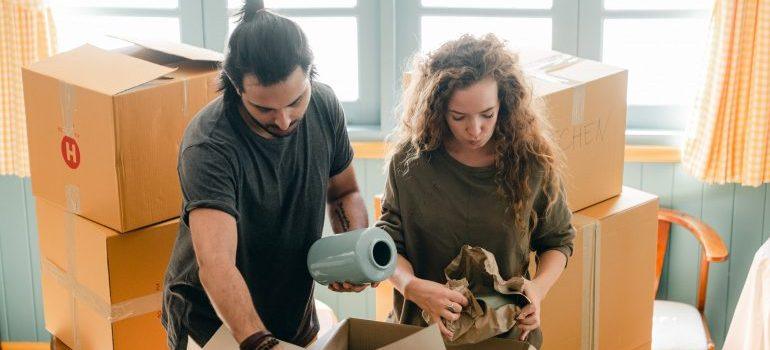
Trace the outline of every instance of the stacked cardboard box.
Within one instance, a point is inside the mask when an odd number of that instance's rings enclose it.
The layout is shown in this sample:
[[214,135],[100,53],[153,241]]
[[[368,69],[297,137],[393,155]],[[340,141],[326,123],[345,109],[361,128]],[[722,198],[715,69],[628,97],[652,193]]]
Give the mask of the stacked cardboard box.
[[75,349],[109,349],[166,348],[165,333],[159,322],[162,282],[177,230],[181,197],[176,171],[177,154],[184,130],[190,119],[217,94],[216,81],[221,54],[181,44],[131,39],[125,39],[138,44],[116,52],[85,45],[23,68],[24,93],[26,105],[33,193],[36,199],[42,266],[42,281],[46,328],[63,343]]
[[[652,312],[654,296],[654,275],[658,201],[655,196],[622,186],[623,160],[625,141],[627,71],[600,63],[552,51],[527,49],[519,51],[520,62],[536,95],[543,100],[557,141],[564,152],[567,171],[566,185],[569,205],[574,214],[572,222],[577,231],[574,254],[564,272],[542,303],[541,318],[545,349],[634,349],[649,348],[651,344]],[[376,318],[383,321],[392,308],[392,285],[385,282],[376,291]],[[375,214],[380,215],[380,196],[375,201]],[[536,268],[532,259],[532,276]]]
[[656,254],[658,201],[656,196],[624,186],[620,195],[574,213],[573,224],[577,231],[574,254],[568,266],[542,303],[541,315],[545,349],[649,349],[651,345],[653,303],[655,296],[654,286]]

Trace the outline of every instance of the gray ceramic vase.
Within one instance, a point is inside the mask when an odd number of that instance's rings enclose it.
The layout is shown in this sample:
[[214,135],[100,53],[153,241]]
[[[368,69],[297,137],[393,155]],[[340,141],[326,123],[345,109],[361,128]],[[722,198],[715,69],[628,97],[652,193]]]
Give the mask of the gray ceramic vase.
[[394,241],[384,230],[376,227],[370,227],[324,237],[315,242],[310,248],[307,259],[308,269],[313,279],[319,283],[325,285],[334,282],[347,282],[359,284],[378,282],[386,279],[392,275],[395,269],[397,254]]

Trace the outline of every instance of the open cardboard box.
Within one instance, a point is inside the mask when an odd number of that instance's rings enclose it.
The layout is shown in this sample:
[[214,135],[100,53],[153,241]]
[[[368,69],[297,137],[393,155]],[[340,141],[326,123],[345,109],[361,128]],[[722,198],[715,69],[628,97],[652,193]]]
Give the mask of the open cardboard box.
[[[436,325],[425,328],[421,327],[358,319],[351,318],[344,320],[315,343],[308,349],[315,350],[441,350],[447,349],[439,330]],[[506,339],[493,338],[478,344],[450,347],[448,349],[468,350],[472,349],[487,350],[535,350],[527,343]]]
[[[307,347],[310,350],[447,350],[437,325],[421,327],[350,318],[339,323],[314,343]],[[447,349],[454,350],[469,350],[473,349],[486,350],[536,350],[527,343],[512,340],[494,338],[478,344],[451,347]],[[221,328],[201,350],[238,350],[238,344],[226,329]],[[303,349],[302,348],[285,343],[285,348],[290,349]]]

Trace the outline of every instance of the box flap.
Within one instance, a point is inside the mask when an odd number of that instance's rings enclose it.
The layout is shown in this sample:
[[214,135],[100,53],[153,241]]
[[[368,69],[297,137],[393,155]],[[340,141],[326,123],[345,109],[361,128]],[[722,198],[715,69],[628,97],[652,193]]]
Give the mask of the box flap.
[[623,72],[626,70],[599,62],[578,57],[556,51],[540,49],[525,49],[517,52],[519,56],[521,66],[527,75],[542,80],[569,86],[576,85],[607,76]]
[[35,72],[58,79],[67,83],[109,95],[113,95],[155,79],[174,71],[176,69],[159,65],[132,57],[105,50],[87,44],[74,49],[31,64],[28,69]]
[[418,349],[431,350],[444,350],[446,349],[440,332],[438,326],[435,324],[425,328],[413,334],[379,349],[382,350]]
[[347,319],[338,323],[323,336],[310,346],[310,350],[347,350],[348,348],[349,319]]
[[223,54],[215,51],[187,44],[161,40],[146,38],[142,38],[123,35],[108,35],[149,49],[195,61],[219,62],[223,61]]
[[579,211],[576,213],[600,220],[626,211],[651,202],[657,200],[658,197],[656,195],[641,191],[631,187],[623,186],[621,194]]
[[425,328],[416,326],[349,318],[339,323],[311,346],[311,350],[349,350],[370,349],[385,350],[408,349],[445,350],[443,339],[436,325]]

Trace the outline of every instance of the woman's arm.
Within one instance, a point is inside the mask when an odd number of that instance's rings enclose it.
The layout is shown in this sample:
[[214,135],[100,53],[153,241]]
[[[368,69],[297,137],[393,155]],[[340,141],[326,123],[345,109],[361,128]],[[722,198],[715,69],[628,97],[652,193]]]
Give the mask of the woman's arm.
[[431,322],[436,322],[444,335],[451,339],[453,335],[440,320],[442,318],[448,320],[457,320],[462,309],[469,301],[460,293],[452,290],[441,284],[432,281],[421,279],[415,276],[413,267],[406,257],[406,234],[403,229],[402,222],[402,213],[399,201],[398,182],[396,164],[399,160],[393,159],[389,163],[388,175],[383,198],[380,218],[376,225],[387,232],[394,240],[398,254],[397,259],[397,265],[394,273],[389,279],[397,290],[408,300],[414,303],[431,316]]
[[413,268],[410,262],[401,255],[398,255],[396,269],[390,280],[394,286],[406,299],[411,301],[431,316],[431,322],[437,323],[442,334],[451,340],[454,334],[444,326],[443,322],[439,322],[440,319],[451,320],[453,321],[458,319],[463,306],[468,305],[468,300],[461,293],[452,290],[441,284],[428,280],[417,278],[414,274]]
[[524,292],[530,299],[532,303],[524,308],[518,317],[519,321],[517,326],[522,330],[521,340],[525,340],[529,332],[540,327],[540,306],[542,301],[546,296],[565,268],[569,257],[572,253],[575,231],[571,224],[571,214],[565,198],[561,196],[550,210],[545,210],[546,198],[541,191],[534,207],[539,218],[537,225],[532,233],[530,245],[532,250],[536,252],[538,258],[537,271],[533,279],[524,285]]
[[547,294],[553,285],[558,279],[565,268],[567,261],[567,257],[561,252],[557,250],[549,250],[540,255],[536,273],[532,281],[537,285],[541,299],[545,299]]

